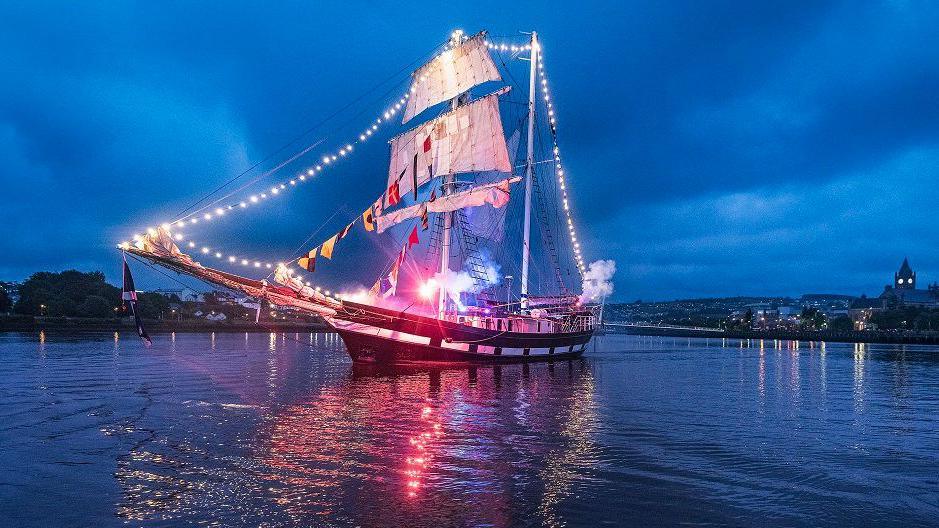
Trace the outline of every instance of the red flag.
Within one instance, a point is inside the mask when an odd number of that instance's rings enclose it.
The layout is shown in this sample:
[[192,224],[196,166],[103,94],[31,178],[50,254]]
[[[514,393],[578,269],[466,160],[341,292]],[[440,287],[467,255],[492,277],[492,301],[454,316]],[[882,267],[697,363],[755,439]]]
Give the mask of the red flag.
[[431,137],[428,135],[425,139],[423,145],[423,152],[426,153],[430,151],[431,147]]
[[389,187],[387,193],[387,199],[390,206],[396,205],[400,200],[399,189],[399,185],[397,181],[390,186]]
[[356,220],[352,220],[354,221],[352,222],[345,227],[338,235],[338,240],[342,240],[345,236],[347,236],[349,232],[353,226]]
[[417,226],[415,226],[409,236],[408,241],[408,248],[418,244],[419,243],[418,232]]

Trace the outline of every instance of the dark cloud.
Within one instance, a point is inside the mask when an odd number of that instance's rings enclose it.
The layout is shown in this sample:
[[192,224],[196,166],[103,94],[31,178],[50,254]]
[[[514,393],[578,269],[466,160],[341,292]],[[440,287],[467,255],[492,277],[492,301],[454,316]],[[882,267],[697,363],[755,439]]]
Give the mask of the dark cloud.
[[[497,35],[516,35],[519,29],[536,28],[542,33],[575,205],[587,256],[618,261],[617,296],[624,298],[824,290],[875,293],[904,254],[923,272],[939,280],[939,263],[928,250],[937,243],[930,207],[939,192],[935,171],[939,133],[939,32],[939,9],[930,3],[707,2],[475,4],[471,10],[440,9],[440,4],[279,3],[262,9],[253,4],[30,3],[0,5],[0,179],[1,279],[18,279],[37,269],[96,268],[114,271],[112,244],[149,219],[171,216],[203,193],[258,162],[297,136],[294,148],[319,140],[331,146],[355,131],[386,103],[412,66],[453,28],[487,28]],[[228,218],[221,242],[261,253],[291,249],[339,206],[359,207],[362,186],[381,181],[383,146],[377,143],[364,148],[328,181],[287,204],[245,214],[243,224]],[[320,128],[300,134],[359,96],[361,102]]]

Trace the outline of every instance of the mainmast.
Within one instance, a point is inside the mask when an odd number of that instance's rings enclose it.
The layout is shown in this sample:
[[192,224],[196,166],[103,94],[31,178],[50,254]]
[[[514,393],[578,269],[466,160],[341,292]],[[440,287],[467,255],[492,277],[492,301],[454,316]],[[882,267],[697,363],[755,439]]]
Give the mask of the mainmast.
[[[449,278],[449,267],[451,235],[453,212],[444,212],[440,254],[441,259],[440,266],[441,278],[438,293],[438,319],[444,319],[446,315],[447,295],[446,283]],[[455,179],[453,172],[442,177],[442,195],[448,195],[452,193]],[[455,47],[461,43],[463,32],[458,30],[451,35],[451,46]],[[460,99],[469,92],[462,92],[450,100],[451,110],[455,110],[459,105]]]
[[537,33],[532,31],[531,38],[530,72],[529,87],[527,152],[525,182],[524,220],[521,277],[521,308],[524,310],[528,308],[528,285],[530,249],[531,205],[532,197],[533,173],[535,104],[535,81],[539,47],[537,39]]
[[[440,254],[441,258],[440,265],[441,280],[439,281],[438,314],[438,319],[444,319],[446,314],[446,305],[447,293],[446,283],[449,278],[449,270],[451,233],[453,212],[445,212],[443,215],[443,228],[442,232]],[[451,173],[446,175],[442,179],[442,194],[445,196],[451,194],[455,178],[454,174]],[[460,94],[451,100],[451,109],[456,109],[459,104]]]

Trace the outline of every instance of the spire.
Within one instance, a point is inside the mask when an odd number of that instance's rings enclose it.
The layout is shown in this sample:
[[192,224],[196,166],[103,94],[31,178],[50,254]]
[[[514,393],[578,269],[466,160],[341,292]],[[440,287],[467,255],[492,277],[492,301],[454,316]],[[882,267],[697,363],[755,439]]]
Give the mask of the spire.
[[909,264],[907,256],[905,257],[898,272],[898,276],[905,278],[912,278],[913,272]]
[[904,258],[900,268],[895,274],[894,287],[900,289],[915,289],[916,285],[916,275],[909,265],[908,258]]

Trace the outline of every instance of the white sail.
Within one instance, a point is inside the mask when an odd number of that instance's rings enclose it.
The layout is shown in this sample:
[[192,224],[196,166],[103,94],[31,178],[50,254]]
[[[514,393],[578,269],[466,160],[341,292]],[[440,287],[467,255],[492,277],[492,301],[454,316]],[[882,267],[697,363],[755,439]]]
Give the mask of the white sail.
[[449,212],[471,207],[477,207],[488,204],[495,208],[501,208],[508,202],[510,194],[509,186],[520,181],[521,177],[514,177],[496,182],[477,186],[470,189],[435,198],[435,200],[409,206],[378,217],[376,221],[378,233],[382,233],[389,228],[409,219],[420,217],[425,206],[428,212],[436,213]]
[[390,195],[404,196],[426,183],[434,176],[470,172],[495,171],[510,173],[512,171],[498,107],[498,96],[508,90],[504,89],[459,107],[396,137],[391,140],[391,156],[385,205],[394,205],[398,200]]
[[485,34],[481,32],[452,49],[445,51],[413,73],[410,94],[402,123],[405,123],[431,106],[453,98],[477,85],[490,81],[501,81],[501,77],[490,55],[484,39]]

